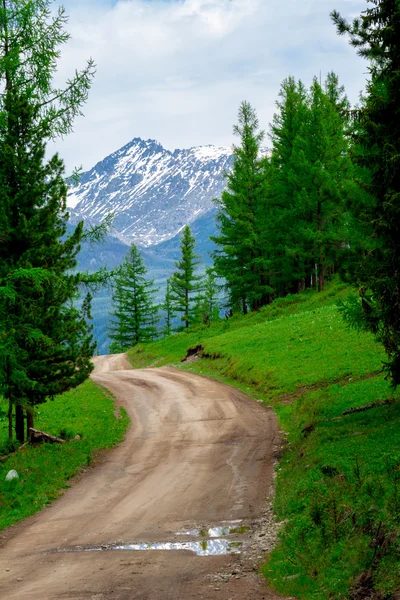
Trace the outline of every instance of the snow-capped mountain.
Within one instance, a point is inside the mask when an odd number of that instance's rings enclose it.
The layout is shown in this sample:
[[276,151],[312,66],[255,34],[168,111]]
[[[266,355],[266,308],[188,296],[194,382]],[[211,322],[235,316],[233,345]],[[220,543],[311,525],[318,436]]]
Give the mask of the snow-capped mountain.
[[141,246],[151,246],[170,239],[177,235],[186,224],[191,224],[199,218],[216,211],[212,199],[220,196],[225,186],[224,173],[230,170],[233,162],[232,149],[225,147],[201,146],[183,150],[168,151],[155,141],[136,138],[125,146],[106,158],[80,177],[79,184],[71,189],[68,198],[68,205],[76,216],[84,219],[86,223],[98,224],[111,212],[115,214],[114,226],[118,236],[124,241],[129,243],[133,241]]

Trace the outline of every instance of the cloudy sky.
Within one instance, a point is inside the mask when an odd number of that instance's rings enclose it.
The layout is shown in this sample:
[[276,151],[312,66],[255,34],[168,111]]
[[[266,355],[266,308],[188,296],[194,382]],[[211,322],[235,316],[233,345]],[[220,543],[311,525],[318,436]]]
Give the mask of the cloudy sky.
[[365,84],[366,66],[344,38],[338,37],[328,14],[335,8],[350,19],[366,8],[366,0],[64,0],[64,5],[70,17],[68,29],[73,37],[64,49],[58,76],[65,79],[84,64],[86,58],[93,57],[97,65],[97,73],[88,102],[84,109],[85,117],[76,120],[74,133],[56,145],[69,168],[82,165],[85,170],[135,137],[155,138],[170,150],[202,144],[231,145],[234,140],[232,132],[240,102],[246,98],[256,108],[262,127],[268,130],[281,81],[290,74],[310,84],[314,75],[323,77],[332,69],[338,74],[352,102],[356,101]]

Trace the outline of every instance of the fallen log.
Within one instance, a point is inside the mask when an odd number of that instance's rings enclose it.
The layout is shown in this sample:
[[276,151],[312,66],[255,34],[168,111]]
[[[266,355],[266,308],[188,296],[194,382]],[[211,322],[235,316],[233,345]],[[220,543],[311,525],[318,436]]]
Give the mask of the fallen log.
[[30,427],[29,432],[30,442],[33,444],[44,442],[55,443],[65,443],[65,440],[56,437],[40,430],[35,429]]

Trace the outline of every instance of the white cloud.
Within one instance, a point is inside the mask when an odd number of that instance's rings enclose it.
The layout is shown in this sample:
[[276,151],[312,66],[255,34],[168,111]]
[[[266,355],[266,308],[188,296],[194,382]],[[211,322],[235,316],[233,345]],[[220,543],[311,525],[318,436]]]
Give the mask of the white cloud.
[[282,79],[291,74],[309,83],[314,75],[334,70],[345,85],[351,100],[355,101],[364,85],[366,68],[345,39],[338,38],[329,17],[330,12],[334,7],[347,16],[358,15],[365,7],[365,0],[286,0],[171,0],[123,0],[113,3],[96,0],[65,0],[64,4],[70,16],[69,30],[73,37],[64,50],[58,76],[65,79],[91,55],[98,65],[97,76],[84,111],[86,116],[76,121],[74,134],[56,144],[69,167],[81,164],[87,168],[136,136],[157,138],[164,146],[171,148],[213,143],[218,144],[232,144],[232,130],[240,101],[247,98],[257,110],[262,125],[266,130],[274,112],[274,104]]

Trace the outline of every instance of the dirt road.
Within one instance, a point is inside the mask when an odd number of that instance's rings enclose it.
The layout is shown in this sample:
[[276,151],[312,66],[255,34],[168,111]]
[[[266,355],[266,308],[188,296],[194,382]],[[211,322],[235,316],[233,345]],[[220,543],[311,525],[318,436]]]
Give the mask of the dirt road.
[[[97,357],[93,379],[108,388],[128,412],[133,423],[124,442],[104,457],[101,462],[91,469],[54,504],[10,531],[7,543],[0,551],[0,599],[6,600],[170,600],[196,598],[207,600],[256,600],[277,598],[246,562],[245,554],[233,554],[246,546],[248,535],[241,526],[251,525],[262,511],[271,484],[277,429],[274,415],[233,389],[198,376],[169,368],[132,370],[124,356]],[[161,544],[162,550],[135,550],[142,545]],[[183,544],[183,549],[171,550],[174,544]],[[215,551],[229,554],[206,555]],[[229,574],[221,578],[218,573]]]

